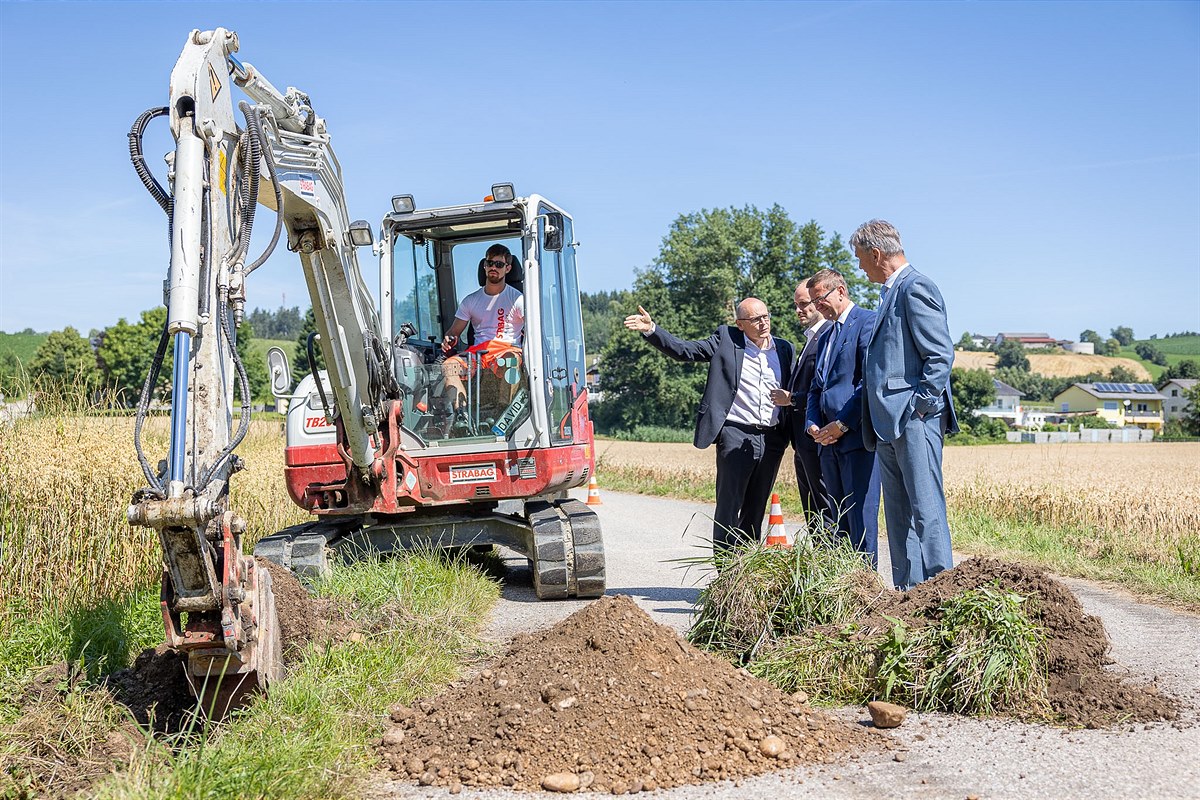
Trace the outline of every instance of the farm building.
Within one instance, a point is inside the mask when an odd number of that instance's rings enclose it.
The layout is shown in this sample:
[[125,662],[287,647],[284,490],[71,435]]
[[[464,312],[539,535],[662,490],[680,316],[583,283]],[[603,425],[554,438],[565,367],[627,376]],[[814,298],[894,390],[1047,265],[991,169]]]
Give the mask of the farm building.
[[1043,332],[1038,333],[1020,332],[1002,332],[997,334],[994,340],[996,346],[1005,341],[1016,341],[1027,349],[1053,348],[1058,346],[1059,341]]
[[1166,420],[1178,419],[1184,416],[1186,410],[1190,405],[1185,393],[1195,387],[1200,381],[1196,379],[1175,378],[1164,384],[1159,391],[1164,397],[1164,411]]
[[1159,431],[1164,424],[1163,411],[1163,402],[1167,399],[1150,384],[1138,384],[1102,382],[1098,383],[1075,383],[1054,397],[1054,402],[1060,414],[1096,414],[1107,421],[1120,427],[1133,426]]

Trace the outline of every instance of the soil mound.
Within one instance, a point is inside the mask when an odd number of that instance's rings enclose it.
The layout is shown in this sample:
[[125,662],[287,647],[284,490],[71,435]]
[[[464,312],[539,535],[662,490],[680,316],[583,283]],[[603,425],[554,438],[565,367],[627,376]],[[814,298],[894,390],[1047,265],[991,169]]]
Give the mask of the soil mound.
[[1055,714],[1067,725],[1094,728],[1119,723],[1177,719],[1177,703],[1158,692],[1155,686],[1123,683],[1120,676],[1103,668],[1109,663],[1109,641],[1101,619],[1086,614],[1072,591],[1045,572],[1034,567],[987,558],[972,558],[872,610],[914,622],[935,617],[940,604],[967,590],[993,585],[1031,598],[1030,617],[1045,630],[1048,696]]
[[507,786],[522,790],[588,788],[617,794],[741,777],[795,764],[825,762],[870,746],[886,746],[878,737],[835,721],[726,662],[695,649],[666,627],[656,624],[628,597],[607,595],[537,636],[521,635],[495,665],[415,710],[397,706],[391,717],[398,725],[386,733],[379,749],[394,772],[428,785]]

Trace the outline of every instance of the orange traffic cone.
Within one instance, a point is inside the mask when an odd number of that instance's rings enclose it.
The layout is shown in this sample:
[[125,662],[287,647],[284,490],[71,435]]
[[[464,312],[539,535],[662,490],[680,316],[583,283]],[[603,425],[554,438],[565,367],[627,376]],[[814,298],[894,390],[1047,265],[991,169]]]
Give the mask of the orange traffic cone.
[[771,504],[766,542],[766,547],[778,547],[787,548],[791,547],[786,533],[779,496],[776,492],[771,495]]
[[600,497],[597,481],[595,475],[593,474],[590,479],[588,487],[588,494],[586,502],[587,505],[602,505],[603,503]]

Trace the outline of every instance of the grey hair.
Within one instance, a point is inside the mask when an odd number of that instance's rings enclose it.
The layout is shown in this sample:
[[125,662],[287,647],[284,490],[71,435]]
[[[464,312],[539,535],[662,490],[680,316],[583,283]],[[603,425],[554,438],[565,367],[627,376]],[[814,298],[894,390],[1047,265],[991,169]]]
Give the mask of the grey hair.
[[852,250],[864,250],[877,249],[886,255],[904,254],[903,247],[899,232],[891,223],[881,219],[873,219],[859,226],[849,240],[849,245]]
[[817,272],[807,280],[806,286],[811,291],[817,287],[840,288],[846,289],[848,294],[848,286],[843,275],[838,271],[831,269],[822,269]]

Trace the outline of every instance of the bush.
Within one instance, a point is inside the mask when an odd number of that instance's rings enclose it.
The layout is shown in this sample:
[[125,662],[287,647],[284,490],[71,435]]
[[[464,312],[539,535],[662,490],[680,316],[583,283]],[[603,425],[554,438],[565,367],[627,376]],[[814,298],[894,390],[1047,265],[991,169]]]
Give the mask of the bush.
[[620,440],[656,443],[691,443],[694,439],[694,431],[658,426],[638,425],[631,429],[615,431],[611,435],[615,438]]

